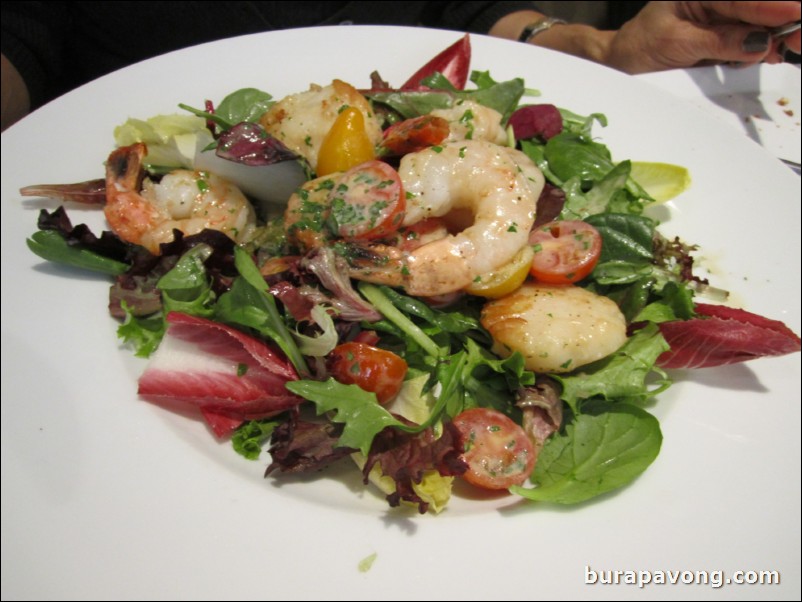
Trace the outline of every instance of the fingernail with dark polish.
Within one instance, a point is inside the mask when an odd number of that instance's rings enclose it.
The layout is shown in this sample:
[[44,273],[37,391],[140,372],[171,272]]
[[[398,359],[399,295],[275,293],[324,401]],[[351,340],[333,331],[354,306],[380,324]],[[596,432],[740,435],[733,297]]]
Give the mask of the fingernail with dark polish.
[[765,31],[753,31],[746,36],[742,44],[742,49],[746,52],[753,53],[760,52],[764,52],[768,49],[770,38],[770,34]]

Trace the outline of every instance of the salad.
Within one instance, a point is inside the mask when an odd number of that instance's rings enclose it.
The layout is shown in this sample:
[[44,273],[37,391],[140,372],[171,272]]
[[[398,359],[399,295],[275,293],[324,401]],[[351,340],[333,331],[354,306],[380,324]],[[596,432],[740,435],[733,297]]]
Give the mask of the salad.
[[[343,82],[277,101],[257,90],[242,90],[190,116],[126,123],[117,131],[120,147],[110,155],[105,180],[77,186],[32,187],[24,192],[101,203],[114,232],[96,236],[71,224],[64,211],[44,212],[29,245],[43,257],[114,274],[111,311],[123,320],[119,333],[150,361],[138,385],[141,396],[164,404],[195,407],[218,437],[230,437],[240,454],[257,458],[269,446],[271,476],[317,469],[333,461],[355,462],[366,478],[385,492],[391,505],[409,501],[423,511],[445,507],[454,478],[546,502],[577,503],[628,483],[646,469],[659,452],[662,434],[644,404],[671,384],[663,368],[708,366],[799,350],[799,338],[776,321],[695,300],[712,289],[693,274],[689,245],[662,238],[644,209],[655,200],[634,180],[630,161],[613,163],[609,150],[593,139],[592,128],[605,123],[604,115],[581,116],[549,105],[529,105],[523,81],[495,82],[489,73],[469,73],[469,39],[464,37],[396,89],[374,75],[372,90],[357,91]],[[298,177],[285,210],[276,207],[274,187],[242,184],[227,164],[215,162],[246,194],[237,194],[209,168],[176,174],[175,167],[197,167],[195,149],[212,146],[198,157],[223,155],[226,163]],[[473,262],[448,263],[459,237],[487,215],[480,190],[489,175],[498,171],[515,193],[494,199],[505,211],[500,223],[481,221],[481,235],[491,242]],[[178,199],[218,194],[213,215],[158,221],[129,220],[133,208],[146,214],[160,195]],[[292,131],[291,124],[310,102],[317,130]],[[436,185],[444,172],[451,195],[426,205]],[[323,104],[340,98],[330,115],[324,115]],[[531,210],[517,206],[519,197],[531,199]],[[468,197],[464,208],[451,197]]]

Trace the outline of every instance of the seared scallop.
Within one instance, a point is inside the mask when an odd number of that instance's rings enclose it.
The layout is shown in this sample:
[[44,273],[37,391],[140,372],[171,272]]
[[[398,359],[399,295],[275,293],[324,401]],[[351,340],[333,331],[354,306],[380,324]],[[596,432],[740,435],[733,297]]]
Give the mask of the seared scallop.
[[609,299],[579,287],[527,283],[510,295],[485,304],[481,317],[481,323],[490,333],[494,341],[493,351],[504,358],[517,351],[523,355],[527,369],[542,373],[564,373],[605,357],[620,348],[626,340],[626,321],[617,305]]

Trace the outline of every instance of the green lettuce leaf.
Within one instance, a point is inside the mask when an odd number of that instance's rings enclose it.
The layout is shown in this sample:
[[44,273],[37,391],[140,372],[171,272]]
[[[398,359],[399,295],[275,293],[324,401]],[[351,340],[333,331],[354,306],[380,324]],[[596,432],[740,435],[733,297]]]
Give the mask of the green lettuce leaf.
[[262,447],[269,439],[273,431],[280,422],[267,420],[252,420],[244,423],[233,433],[231,441],[233,448],[237,453],[250,460],[257,460],[262,451]]
[[160,115],[144,120],[131,118],[113,130],[116,146],[126,146],[143,141],[147,146],[147,154],[145,158],[145,167],[152,171],[163,172],[179,168],[192,168],[196,150],[204,148],[213,141],[212,135],[206,128],[205,119],[192,115],[172,114],[174,115]]

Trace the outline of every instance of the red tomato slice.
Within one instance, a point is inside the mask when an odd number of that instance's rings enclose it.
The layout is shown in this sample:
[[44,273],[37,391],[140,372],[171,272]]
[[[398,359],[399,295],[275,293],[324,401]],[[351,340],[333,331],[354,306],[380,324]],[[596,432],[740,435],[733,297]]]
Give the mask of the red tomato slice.
[[374,239],[391,234],[399,228],[403,220],[406,203],[402,184],[398,173],[386,163],[377,160],[373,160],[361,164],[347,171],[336,180],[329,196],[330,206],[330,222],[332,231],[344,238]]
[[384,404],[397,395],[403,383],[407,370],[407,364],[404,359],[389,351],[358,342],[348,342],[338,346],[328,355],[327,366],[331,375],[338,381],[345,384],[355,384],[364,390],[375,393],[379,403]]
[[522,428],[505,415],[495,410],[486,408],[474,408],[463,412],[454,419],[454,423],[462,435],[464,448],[463,458],[469,466],[468,471],[462,475],[465,480],[474,485],[487,489],[496,490],[507,489],[513,485],[522,485],[534,468],[536,457],[532,444]]
[[448,123],[445,119],[431,115],[424,115],[396,123],[384,131],[382,146],[387,155],[400,156],[440,144],[448,136],[450,131]]
[[601,235],[593,226],[582,221],[553,221],[535,230],[530,234],[529,243],[535,251],[530,272],[533,277],[542,282],[552,284],[571,284],[581,280],[591,273],[597,263],[601,253],[602,242]]

